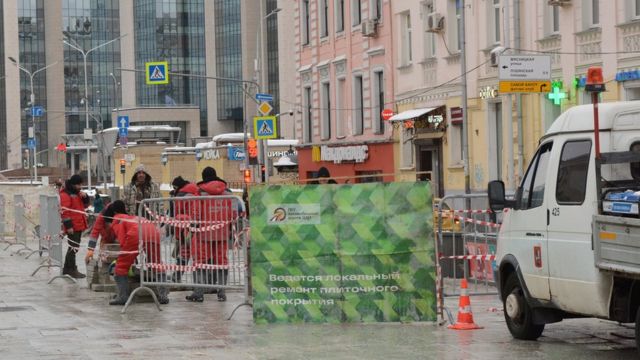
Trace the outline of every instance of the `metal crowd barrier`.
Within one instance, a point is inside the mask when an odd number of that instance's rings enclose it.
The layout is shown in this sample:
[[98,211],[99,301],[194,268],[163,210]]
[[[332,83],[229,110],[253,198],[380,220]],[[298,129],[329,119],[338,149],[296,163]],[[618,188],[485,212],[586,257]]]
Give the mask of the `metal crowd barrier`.
[[6,233],[6,223],[5,208],[6,204],[4,195],[0,194],[0,243],[11,244],[13,244],[11,242],[7,241],[5,237]]
[[140,286],[131,293],[121,312],[125,312],[137,294],[147,292],[152,296],[157,308],[161,310],[154,289],[182,288],[209,293],[215,290],[220,293],[227,290],[244,291],[245,297],[245,305],[249,303],[248,247],[248,225],[244,203],[239,196],[226,195],[224,196],[193,196],[143,200],[139,205],[137,219],[138,235],[137,244],[133,250],[125,245],[121,249],[118,261],[132,252],[137,254],[140,282]]
[[39,197],[39,203],[41,211],[39,213],[39,224],[34,224],[33,233],[34,237],[38,240],[38,247],[25,257],[26,260],[35,253],[39,253],[39,256],[42,257],[43,253],[48,252],[50,244],[49,243],[48,238],[42,235],[43,226],[47,226],[48,216],[49,215],[46,210],[47,203],[49,195],[41,194]]
[[17,254],[23,251],[34,251],[27,244],[27,231],[25,210],[26,208],[26,203],[23,194],[15,194],[13,202],[14,214],[14,222],[15,242],[7,242],[10,244],[3,250],[6,250],[12,246],[20,246],[22,247],[13,253]]
[[38,233],[40,249],[46,249],[47,255],[41,262],[38,268],[32,274],[33,277],[41,268],[47,268],[58,267],[60,270],[59,274],[51,278],[48,283],[52,283],[55,279],[62,278],[69,280],[75,283],[77,281],[70,276],[62,274],[62,265],[64,261],[64,249],[67,238],[61,232],[61,224],[59,200],[58,195],[40,195],[40,224]]
[[463,277],[468,280],[469,288],[469,295],[480,295],[497,294],[494,275],[496,270],[495,257],[499,227],[495,222],[495,217],[488,208],[488,197],[486,193],[479,194],[453,195],[443,197],[438,206],[438,215],[436,253],[438,257],[437,275],[438,279],[438,302],[441,316],[444,309],[444,297],[460,295],[460,283]]

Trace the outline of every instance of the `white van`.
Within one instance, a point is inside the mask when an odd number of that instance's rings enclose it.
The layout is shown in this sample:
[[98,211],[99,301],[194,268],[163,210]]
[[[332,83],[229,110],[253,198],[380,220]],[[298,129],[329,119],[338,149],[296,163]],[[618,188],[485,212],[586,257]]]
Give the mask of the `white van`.
[[640,101],[605,103],[599,105],[599,119],[601,160],[596,161],[593,125],[594,113],[592,105],[577,106],[568,110],[557,119],[542,139],[513,200],[505,199],[504,184],[498,180],[489,183],[490,208],[495,211],[504,210],[503,219],[497,242],[498,283],[507,325],[512,335],[517,339],[535,340],[542,334],[545,324],[571,317],[596,317],[624,323],[636,323],[636,341],[640,347],[640,221],[638,210],[640,196]]

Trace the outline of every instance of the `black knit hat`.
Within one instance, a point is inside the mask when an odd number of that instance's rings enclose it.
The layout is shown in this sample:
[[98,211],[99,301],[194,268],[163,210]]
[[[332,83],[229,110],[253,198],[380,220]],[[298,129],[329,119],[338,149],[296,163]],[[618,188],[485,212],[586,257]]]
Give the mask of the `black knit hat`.
[[117,214],[125,214],[126,212],[126,207],[123,201],[121,200],[117,200],[109,204],[109,205],[103,212],[103,216],[105,220],[106,223],[112,223],[113,219],[113,217]]
[[326,167],[322,167],[318,170],[317,175],[317,177],[320,178],[326,178],[330,177],[330,175],[329,171]]
[[218,179],[217,174],[215,169],[211,167],[206,167],[202,172],[202,178],[203,182],[207,182],[216,180]]
[[69,184],[74,185],[79,185],[83,183],[83,180],[81,176],[77,174],[74,175],[69,178],[68,182]]
[[177,189],[180,189],[189,183],[188,181],[184,179],[180,176],[176,176],[178,177],[174,178],[171,184],[171,185]]

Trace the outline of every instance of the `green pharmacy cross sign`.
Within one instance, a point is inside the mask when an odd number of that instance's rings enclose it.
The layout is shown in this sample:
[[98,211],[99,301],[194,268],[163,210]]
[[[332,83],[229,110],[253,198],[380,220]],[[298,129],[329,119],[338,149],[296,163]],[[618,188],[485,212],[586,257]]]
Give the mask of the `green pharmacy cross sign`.
[[552,92],[549,93],[548,96],[549,99],[552,100],[555,105],[559,105],[561,104],[561,100],[567,98],[567,96],[566,92],[562,91],[563,85],[562,81],[557,81],[552,83]]

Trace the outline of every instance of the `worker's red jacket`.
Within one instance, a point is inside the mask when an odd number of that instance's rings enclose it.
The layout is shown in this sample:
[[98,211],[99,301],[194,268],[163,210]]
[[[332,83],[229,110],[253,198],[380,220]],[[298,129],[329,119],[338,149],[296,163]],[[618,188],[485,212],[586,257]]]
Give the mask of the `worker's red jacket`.
[[59,193],[61,210],[61,218],[64,226],[66,220],[71,220],[72,225],[74,232],[83,231],[88,228],[87,217],[85,213],[85,209],[89,202],[84,200],[82,195],[87,196],[81,192],[73,194],[69,193],[64,187]]
[[[237,211],[233,205],[233,201],[229,198],[211,198],[199,200],[198,232],[194,233],[193,240],[192,254],[194,263],[206,263],[211,262],[217,265],[228,265],[228,243],[230,239],[231,221],[237,217]],[[205,183],[199,184],[201,195],[205,196],[226,194],[226,184],[221,181],[215,180]]]
[[117,239],[120,244],[120,249],[121,253],[118,257],[116,264],[115,275],[126,276],[130,267],[135,260],[138,254],[140,240],[139,235],[139,230],[142,226],[143,249],[146,253],[146,263],[160,263],[160,233],[155,224],[147,222],[146,219],[131,215],[125,214],[117,214],[114,218],[112,226],[114,232]]

